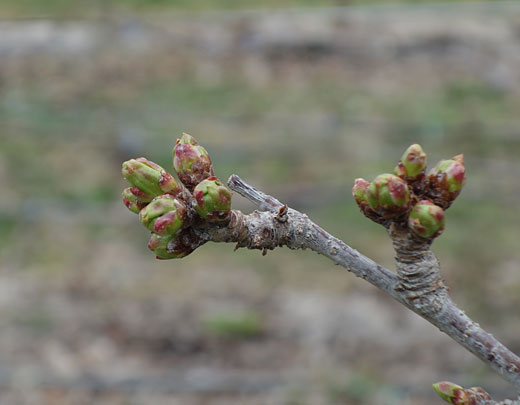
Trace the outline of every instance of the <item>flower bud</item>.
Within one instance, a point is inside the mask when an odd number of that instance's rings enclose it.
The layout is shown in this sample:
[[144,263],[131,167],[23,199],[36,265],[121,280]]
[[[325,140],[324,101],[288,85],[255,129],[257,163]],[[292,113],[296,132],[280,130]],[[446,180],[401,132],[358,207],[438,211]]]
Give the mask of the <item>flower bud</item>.
[[150,230],[161,235],[174,234],[183,227],[187,219],[187,214],[185,204],[170,195],[166,194],[156,198],[139,212],[140,222]]
[[465,173],[464,158],[462,154],[461,154],[447,160],[442,160],[428,173],[429,192],[434,202],[445,209],[449,207],[451,203],[459,194],[466,180]]
[[367,199],[367,192],[369,185],[370,187],[370,182],[367,181],[361,178],[357,178],[359,179],[356,179],[354,185],[352,189],[352,193],[356,202],[359,206],[363,205],[368,204]]
[[124,205],[132,212],[138,214],[141,209],[145,207],[147,203],[145,202],[140,201],[132,191],[133,186],[128,188],[124,189],[122,193],[123,201]]
[[440,235],[444,229],[445,221],[445,217],[443,209],[428,200],[421,200],[411,210],[408,220],[408,226],[414,233],[423,238],[429,239],[434,238]]
[[176,141],[176,144],[173,150],[173,166],[181,182],[191,191],[199,183],[205,179],[214,175],[213,167],[208,153],[193,137],[187,134],[183,133],[182,137]]
[[409,180],[414,180],[418,178],[422,174],[423,174],[426,167],[427,157],[420,145],[415,143],[410,146],[404,153],[394,171],[394,174],[404,179]]
[[130,193],[132,193],[138,201],[146,204],[152,201],[154,197],[147,194],[142,191],[142,190],[135,186],[133,186],[129,188]]
[[[174,193],[180,189],[179,185],[173,177],[160,166],[144,158],[137,158],[124,162],[122,166],[122,174],[136,189],[131,191],[142,201],[146,200],[165,193]],[[138,196],[139,192],[143,195]]]
[[387,217],[391,217],[402,213],[408,210],[410,203],[410,193],[406,182],[397,176],[390,174],[382,174],[377,176],[367,189],[366,195],[367,201],[371,208],[380,215]]
[[211,222],[215,222],[225,220],[229,218],[232,194],[220,181],[217,177],[212,176],[204,180],[197,185],[194,190],[193,193],[195,200],[194,208],[199,216]]
[[178,237],[175,235],[160,235],[152,233],[148,243],[148,249],[155,253],[157,259],[172,259],[181,258],[187,256],[190,252],[175,251],[168,248],[169,244],[174,241]]
[[432,386],[436,393],[445,401],[452,404],[460,404],[458,405],[466,404],[468,399],[464,388],[456,384],[449,382],[446,381],[433,384]]

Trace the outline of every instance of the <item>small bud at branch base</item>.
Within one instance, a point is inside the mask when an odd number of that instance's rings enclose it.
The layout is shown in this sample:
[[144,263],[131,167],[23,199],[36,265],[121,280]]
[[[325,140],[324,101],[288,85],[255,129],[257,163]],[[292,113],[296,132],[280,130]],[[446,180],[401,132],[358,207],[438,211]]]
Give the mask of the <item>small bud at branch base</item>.
[[212,176],[201,182],[197,185],[193,191],[193,195],[195,198],[194,208],[200,217],[212,222],[227,220],[229,217],[231,205],[232,194],[217,177]]
[[421,200],[411,210],[408,220],[408,227],[417,235],[423,238],[429,239],[434,238],[440,235],[444,229],[445,223],[445,217],[443,209],[428,200]]
[[168,247],[170,243],[176,240],[177,236],[173,235],[160,235],[153,233],[150,238],[148,244],[148,249],[155,253],[157,259],[167,260],[168,259],[175,259],[184,257],[190,253],[172,251]]

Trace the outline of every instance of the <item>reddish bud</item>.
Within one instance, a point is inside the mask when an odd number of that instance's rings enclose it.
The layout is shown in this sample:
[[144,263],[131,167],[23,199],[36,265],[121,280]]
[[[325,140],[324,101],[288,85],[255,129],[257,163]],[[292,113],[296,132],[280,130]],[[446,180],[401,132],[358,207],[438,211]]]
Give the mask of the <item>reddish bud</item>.
[[423,174],[426,167],[427,157],[422,148],[419,144],[412,144],[404,153],[394,171],[394,174],[406,180],[415,180]]
[[465,392],[464,388],[456,384],[449,382],[445,381],[443,382],[436,383],[432,385],[432,386],[436,393],[444,400],[449,403],[458,405],[467,404],[467,396]]
[[231,204],[232,194],[217,177],[212,176],[200,182],[193,191],[193,195],[195,198],[194,210],[199,214],[199,216],[211,222],[225,220],[229,218]]
[[464,158],[462,154],[460,154],[451,159],[446,160],[442,160],[428,173],[428,193],[432,198],[435,203],[445,209],[449,207],[453,201],[459,194],[466,180],[465,173]]
[[440,207],[427,200],[421,200],[411,210],[408,220],[408,227],[417,235],[426,239],[432,239],[440,235],[444,229],[445,221],[445,217],[443,209]]
[[176,141],[176,144],[173,150],[173,166],[181,182],[191,191],[199,183],[205,179],[214,175],[213,167],[208,153],[193,137],[187,134],[183,133],[182,137]]
[[380,215],[388,218],[402,213],[408,210],[410,203],[410,193],[406,182],[397,176],[390,174],[382,174],[377,176],[367,189],[366,194],[367,201],[369,205],[374,211]]
[[155,199],[139,212],[140,222],[150,230],[160,235],[174,234],[180,230],[185,224],[187,220],[187,213],[184,203],[167,194],[155,198]]
[[142,202],[149,202],[152,198],[165,193],[170,193],[174,194],[180,190],[180,187],[172,175],[167,172],[160,166],[144,158],[137,158],[124,162],[122,166],[122,175],[136,188],[132,188],[132,193]]
[[168,247],[170,243],[175,241],[177,237],[176,235],[160,235],[153,233],[150,238],[148,244],[148,249],[155,253],[157,259],[164,259],[162,260],[181,258],[186,256],[190,253],[180,251],[170,250]]
[[122,197],[124,205],[132,212],[138,214],[140,210],[146,206],[146,203],[139,200],[132,191],[131,187],[124,189],[122,193]]
[[145,193],[137,187],[135,186],[129,188],[130,191],[137,200],[143,203],[147,203],[151,202],[154,197],[149,195]]
[[359,206],[363,205],[368,204],[367,199],[367,191],[371,183],[361,178],[357,178],[359,179],[355,179],[355,181],[354,185],[352,189],[352,193],[356,202]]

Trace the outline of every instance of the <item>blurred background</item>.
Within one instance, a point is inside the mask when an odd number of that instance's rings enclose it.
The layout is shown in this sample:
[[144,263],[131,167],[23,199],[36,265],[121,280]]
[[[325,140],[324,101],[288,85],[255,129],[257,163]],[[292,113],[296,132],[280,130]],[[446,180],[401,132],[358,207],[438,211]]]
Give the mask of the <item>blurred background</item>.
[[[173,142],[185,130],[209,150],[219,177],[225,181],[232,173],[310,216],[315,222],[374,260],[393,269],[393,252],[385,231],[362,216],[351,197],[352,180],[390,171],[409,143],[420,142],[428,154],[431,168],[439,159],[465,153],[468,179],[463,193],[448,212],[446,232],[433,244],[455,302],[516,353],[520,353],[520,254],[518,205],[520,188],[520,2],[510,1],[432,3],[289,0],[276,1],[142,0],[86,1],[52,0],[0,0],[0,404],[439,404],[430,384],[447,379],[466,386],[481,385],[498,398],[515,396],[512,388],[451,339],[362,280],[314,253],[279,249],[262,257],[259,251],[233,251],[233,246],[208,244],[183,260],[157,261],[147,249],[148,232],[122,204],[120,194],[126,184],[119,171],[124,160],[142,155],[170,169]],[[236,194],[233,206],[248,212],[255,208]]]

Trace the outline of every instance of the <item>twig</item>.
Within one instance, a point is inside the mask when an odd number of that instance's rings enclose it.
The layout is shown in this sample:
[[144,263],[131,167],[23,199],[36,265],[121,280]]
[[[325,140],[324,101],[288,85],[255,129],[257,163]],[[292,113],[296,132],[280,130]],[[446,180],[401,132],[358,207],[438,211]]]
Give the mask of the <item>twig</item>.
[[[232,211],[231,221],[227,227],[213,226],[200,231],[200,237],[207,241],[222,242],[236,242],[237,246],[265,251],[280,246],[286,246],[292,249],[310,249],[327,257],[337,264],[389,294],[398,301],[437,327],[495,370],[520,391],[520,358],[508,349],[490,334],[485,331],[452,302],[440,277],[438,261],[429,249],[430,243],[400,237],[398,229],[389,229],[397,254],[397,274],[383,267],[333,236],[311,221],[308,216],[286,206],[273,197],[266,194],[245,183],[235,174],[228,179],[228,186],[234,191],[256,204],[263,211],[256,211],[247,216],[239,211]],[[506,401],[501,404],[520,404],[520,401]],[[500,404],[499,402],[485,400],[482,404]]]

